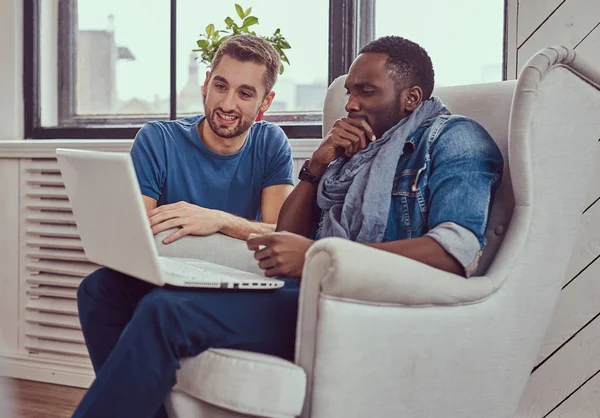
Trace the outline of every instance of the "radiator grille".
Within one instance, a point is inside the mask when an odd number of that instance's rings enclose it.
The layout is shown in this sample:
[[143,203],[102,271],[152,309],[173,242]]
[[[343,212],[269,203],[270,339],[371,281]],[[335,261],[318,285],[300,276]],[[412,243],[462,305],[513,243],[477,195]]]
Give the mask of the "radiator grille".
[[21,348],[30,355],[39,358],[89,364],[88,356],[77,315],[76,290],[83,277],[94,271],[98,266],[88,261],[84,253],[56,159],[50,158],[21,159],[21,220],[25,226],[21,236],[22,294],[26,302],[21,312],[24,322],[21,333]]

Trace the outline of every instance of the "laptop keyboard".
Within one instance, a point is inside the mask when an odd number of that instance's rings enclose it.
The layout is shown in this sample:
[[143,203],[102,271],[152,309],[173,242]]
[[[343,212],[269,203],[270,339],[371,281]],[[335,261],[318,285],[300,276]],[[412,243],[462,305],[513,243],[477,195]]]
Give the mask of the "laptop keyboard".
[[274,280],[262,277],[255,274],[233,269],[223,266],[201,260],[166,257],[158,257],[158,263],[163,274],[168,278],[166,281],[175,285],[210,287],[237,288],[276,288],[281,286],[278,280]]
[[201,265],[195,265],[190,261],[184,261],[181,259],[166,257],[158,257],[158,260],[161,271],[166,275],[183,279],[187,281],[204,282],[211,282],[218,283],[224,278],[231,280],[231,277],[218,277],[223,275],[217,271],[216,271],[205,268]]

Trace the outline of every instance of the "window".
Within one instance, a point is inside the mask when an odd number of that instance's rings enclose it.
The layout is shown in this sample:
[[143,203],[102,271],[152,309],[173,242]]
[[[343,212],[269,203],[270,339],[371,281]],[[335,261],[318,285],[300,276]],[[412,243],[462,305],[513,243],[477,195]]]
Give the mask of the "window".
[[498,1],[465,0],[445,1],[435,0],[403,1],[402,11],[398,10],[398,0],[377,0],[376,11],[376,37],[391,35],[400,35],[421,45],[431,57],[435,71],[436,87],[485,83],[503,80],[504,2]]
[[[65,14],[74,33],[74,51],[68,51],[75,56],[76,63],[74,76],[75,86],[74,104],[75,114],[79,116],[140,115],[159,115],[165,117],[169,115],[170,101],[169,96],[170,46],[169,41],[170,33],[169,20],[165,18],[170,12],[170,4],[163,0],[79,0],[74,4],[74,10]],[[68,123],[68,119],[75,115],[65,115],[64,123]]]
[[[316,113],[317,119],[322,108],[328,80],[328,2],[321,0],[305,0],[301,2],[289,2],[285,7],[285,13],[294,18],[282,18],[282,8],[280,0],[238,0],[243,7],[252,7],[252,15],[259,17],[259,24],[256,28],[257,34],[270,35],[279,27],[292,47],[286,53],[292,65],[285,65],[284,73],[280,75],[274,89],[276,93],[275,99],[267,115],[281,113],[279,120],[289,119],[293,115],[301,113]],[[178,93],[177,108],[178,115],[195,114],[203,111],[200,87],[204,81],[207,67],[195,59],[196,54],[191,52],[200,33],[209,23],[213,23],[218,27],[224,27],[223,20],[227,15],[238,20],[232,2],[217,2],[208,7],[206,2],[195,0],[178,0],[177,29],[177,89]]]
[[[260,23],[255,30],[262,35],[269,35],[278,27],[292,46],[287,52],[290,62],[275,86],[276,99],[264,118],[280,124],[291,138],[320,138],[321,110],[327,86],[334,78],[346,72],[360,47],[377,36],[392,34],[404,36],[423,45],[432,56],[439,85],[462,84],[502,79],[503,0],[488,2],[461,0],[450,5],[441,0],[425,0],[421,3],[404,0],[309,0],[283,3],[277,0],[256,0],[228,2],[205,2],[198,0],[25,0],[25,136],[32,138],[132,138],[144,122],[157,119],[174,119],[203,112],[201,89],[207,69],[192,51],[200,34],[210,22],[219,27],[226,16],[235,17],[234,2],[252,8]],[[465,18],[474,14],[490,17],[476,20]],[[427,16],[429,21],[425,26],[419,16]]]

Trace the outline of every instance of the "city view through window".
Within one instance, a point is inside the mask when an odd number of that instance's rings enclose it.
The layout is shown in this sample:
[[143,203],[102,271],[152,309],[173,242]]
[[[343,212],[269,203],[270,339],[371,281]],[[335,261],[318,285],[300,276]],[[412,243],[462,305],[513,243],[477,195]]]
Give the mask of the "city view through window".
[[[170,3],[163,0],[102,0],[79,0],[77,5],[76,52],[76,115],[168,115],[170,104]],[[498,81],[502,79],[503,1],[483,2],[476,0],[460,0],[451,3],[439,0],[412,2],[393,0],[376,0],[375,36],[400,35],[417,42],[427,49],[433,61],[436,74],[436,86],[466,84]],[[252,14],[259,18],[259,25],[254,27],[258,35],[270,35],[279,27],[293,48],[286,52],[291,62],[275,86],[276,96],[269,113],[286,112],[296,113],[321,111],[328,78],[329,1],[311,0],[283,4],[275,0],[255,0],[250,4],[240,3],[243,8],[252,7]],[[196,0],[177,0],[177,116],[201,113],[203,109],[201,89],[207,69],[192,51],[201,32],[212,22],[219,29],[225,29],[224,19],[228,16],[237,19],[233,3],[223,2],[209,6]],[[476,21],[468,16],[480,16]]]

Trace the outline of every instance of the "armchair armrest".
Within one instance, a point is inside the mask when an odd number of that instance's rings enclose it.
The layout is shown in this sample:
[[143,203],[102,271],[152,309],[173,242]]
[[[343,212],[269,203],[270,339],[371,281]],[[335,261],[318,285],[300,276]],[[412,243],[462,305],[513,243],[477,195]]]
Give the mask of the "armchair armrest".
[[[468,279],[432,267],[408,258],[338,238],[328,238],[319,241],[313,245],[307,254],[303,279],[309,281],[314,277],[320,281],[321,293],[329,296],[369,303],[411,306],[432,306],[441,305],[446,306],[476,303],[485,299],[495,290],[492,281],[485,276]],[[328,268],[325,274],[311,274],[312,261],[323,257],[327,258],[317,263],[322,267],[324,262]]]
[[258,262],[254,259],[253,252],[248,249],[245,241],[233,238],[220,233],[215,234],[208,236],[185,236],[169,244],[164,244],[162,240],[177,230],[171,229],[160,233],[155,236],[155,242],[160,256],[169,257],[194,258],[203,260],[249,272],[263,274],[262,270],[258,266]]
[[[327,238],[314,243],[307,254],[302,277],[296,344],[296,363],[306,371],[308,388],[305,399],[303,418],[326,410],[332,411],[330,416],[371,416],[371,405],[378,405],[377,416],[441,416],[438,402],[442,397],[444,405],[452,405],[454,416],[485,416],[485,414],[468,414],[471,403],[464,401],[466,395],[477,398],[483,395],[477,390],[482,384],[480,369],[488,357],[496,359],[498,351],[506,354],[509,348],[490,336],[511,325],[500,312],[500,305],[492,303],[496,288],[488,276],[467,279],[401,256],[338,238]],[[344,397],[346,393],[361,393],[360,401]],[[493,361],[489,368],[501,366],[502,362]],[[439,347],[444,347],[444,355],[439,355]],[[470,359],[463,363],[456,359]],[[331,399],[345,399],[338,402]]]

